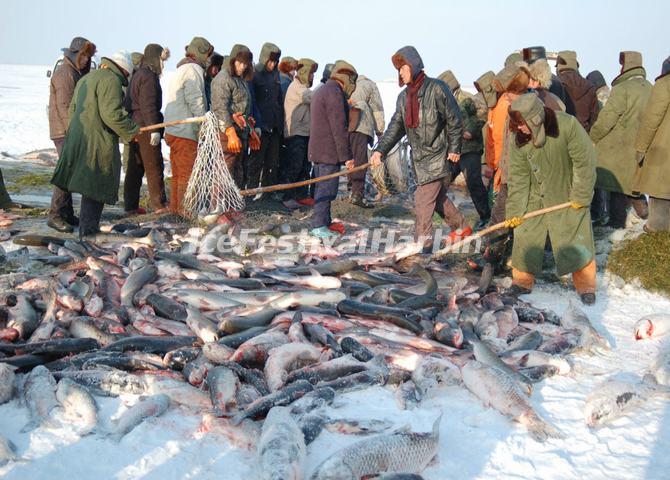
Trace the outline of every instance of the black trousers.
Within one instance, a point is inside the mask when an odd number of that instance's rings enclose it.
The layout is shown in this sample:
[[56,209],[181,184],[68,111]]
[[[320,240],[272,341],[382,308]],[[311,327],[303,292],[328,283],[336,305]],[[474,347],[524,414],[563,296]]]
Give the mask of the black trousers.
[[167,203],[163,172],[164,164],[160,144],[154,147],[150,143],[150,133],[139,134],[137,142],[130,142],[124,185],[124,208],[127,212],[139,209],[140,193],[143,177],[146,173],[149,193],[149,205],[152,210],[157,210],[165,207]]
[[483,220],[488,220],[491,216],[491,210],[488,201],[488,194],[482,180],[481,169],[481,154],[476,152],[466,153],[461,155],[459,162],[455,163],[451,163],[453,175],[452,180],[460,173],[463,172],[468,190],[479,217]]
[[[310,179],[311,165],[308,159],[308,149],[309,137],[296,135],[285,139],[286,147],[286,156],[281,178],[282,183],[292,183]],[[308,187],[306,186],[285,191],[284,196],[284,200],[294,199],[295,200],[303,199],[308,197]]]
[[610,192],[609,209],[609,225],[614,228],[625,228],[628,209],[630,205],[630,197],[623,193],[617,192]]
[[[372,140],[369,136],[359,132],[351,132],[349,135],[349,141],[353,155],[354,163],[356,167],[367,163],[368,159],[368,146]],[[365,181],[367,170],[363,170],[349,175],[349,182],[352,196],[363,196],[364,192]]]
[[[512,231],[509,229],[502,229],[497,232],[491,233],[488,237],[487,248],[484,257],[487,262],[500,264],[504,262],[507,250],[512,238]],[[494,204],[490,216],[491,224],[500,223],[506,219],[506,202],[508,194],[507,184],[502,184],[496,196]]]
[[275,130],[270,131],[263,131],[261,138],[261,148],[257,151],[252,151],[246,164],[245,188],[249,189],[256,188],[260,185],[265,186],[275,185],[279,183],[279,160],[281,140],[281,134]]
[[[331,212],[331,203],[336,199],[339,185],[339,178],[335,178],[320,182],[315,184],[315,201],[311,223],[311,228],[316,228],[324,226],[328,226],[332,223]],[[318,177],[334,173],[340,171],[340,165],[320,164],[314,164],[314,175]]]
[[96,201],[86,196],[82,196],[80,211],[80,217],[79,236],[82,237],[98,233],[102,213],[104,207],[104,203]]
[[[58,187],[54,186],[52,196],[50,208],[48,216],[50,218],[55,218],[59,217],[66,220],[74,217],[72,194],[63,190]],[[59,157],[61,155],[64,142],[64,138],[53,140]]]

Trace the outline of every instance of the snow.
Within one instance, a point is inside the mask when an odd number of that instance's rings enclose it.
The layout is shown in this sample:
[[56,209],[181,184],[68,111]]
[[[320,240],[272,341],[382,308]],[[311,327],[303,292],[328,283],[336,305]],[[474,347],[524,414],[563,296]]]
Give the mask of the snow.
[[[370,418],[391,420],[397,428],[410,424],[414,431],[428,431],[436,417],[442,412],[438,461],[423,472],[425,479],[485,479],[496,478],[557,479],[667,478],[670,467],[670,403],[663,398],[654,398],[633,413],[593,432],[587,428],[583,417],[584,401],[589,392],[610,375],[643,375],[665,339],[634,341],[632,328],[637,318],[649,313],[670,311],[670,299],[599,273],[598,304],[584,309],[597,329],[612,343],[612,351],[592,356],[575,355],[578,373],[548,379],[537,386],[530,400],[537,410],[564,433],[566,438],[537,444],[522,427],[484,406],[463,387],[446,387],[433,392],[416,410],[402,411],[396,404],[392,390],[379,387],[337,396],[335,403],[324,412],[332,418]],[[234,446],[231,430],[221,426],[202,429],[203,415],[174,405],[163,416],[145,421],[117,444],[103,435],[112,420],[139,399],[130,395],[117,398],[98,397],[101,423],[96,433],[79,438],[70,427],[42,428],[22,434],[21,430],[27,422],[27,411],[17,398],[0,407],[0,433],[15,443],[22,461],[0,467],[0,478],[21,480],[26,478],[59,479],[68,477],[80,479],[224,479],[231,480],[255,478],[255,452]],[[44,75],[45,67],[0,65],[0,150],[15,155],[50,146],[45,109],[48,97],[48,81]],[[337,450],[364,438],[324,432],[309,446],[304,476],[308,478],[319,463]],[[578,302],[576,294],[559,285],[540,282],[528,300],[536,306],[554,309],[560,315],[571,301]],[[380,82],[388,121],[399,89],[396,82]]]

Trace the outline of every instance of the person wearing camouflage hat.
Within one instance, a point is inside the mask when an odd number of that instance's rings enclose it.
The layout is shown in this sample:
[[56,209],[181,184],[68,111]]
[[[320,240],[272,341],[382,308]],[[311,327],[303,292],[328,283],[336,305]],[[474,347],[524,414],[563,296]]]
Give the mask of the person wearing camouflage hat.
[[[595,182],[596,154],[588,135],[575,117],[547,108],[534,92],[517,97],[510,106],[510,123],[513,136],[509,165],[508,198],[506,208],[507,227],[514,228],[514,240],[512,256],[512,272],[513,286],[510,291],[514,295],[530,293],[534,285],[535,276],[542,272],[545,246],[548,240],[551,245],[558,276],[572,273],[573,283],[583,302],[588,305],[595,303],[596,277],[595,249],[589,209]],[[526,220],[522,218],[525,214],[570,201],[572,207]]]

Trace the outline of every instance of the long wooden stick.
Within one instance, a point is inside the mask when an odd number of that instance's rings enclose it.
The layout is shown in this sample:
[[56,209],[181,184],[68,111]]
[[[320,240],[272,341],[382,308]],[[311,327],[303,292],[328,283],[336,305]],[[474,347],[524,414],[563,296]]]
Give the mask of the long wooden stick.
[[141,127],[139,131],[143,133],[163,128],[176,125],[195,123],[201,123],[205,121],[205,115],[200,117],[192,117],[184,119],[167,122],[151,125],[145,127]]
[[277,185],[244,190],[240,191],[241,196],[254,196],[258,194],[291,189],[313,184],[353,173],[367,169],[370,164],[366,162],[365,164],[352,168],[351,170],[345,169],[339,172],[299,182],[287,184],[281,184]]
[[[431,260],[436,260],[441,258],[459,248],[463,245],[485,236],[495,231],[505,228],[505,222],[500,222],[463,239],[438,251],[431,256]],[[531,212],[521,217],[525,220],[571,207],[571,202],[567,202]]]

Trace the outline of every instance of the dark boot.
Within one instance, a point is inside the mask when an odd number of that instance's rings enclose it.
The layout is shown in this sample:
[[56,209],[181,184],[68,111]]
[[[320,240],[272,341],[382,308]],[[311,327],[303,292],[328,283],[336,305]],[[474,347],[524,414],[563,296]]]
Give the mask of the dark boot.
[[74,230],[73,226],[69,224],[66,220],[58,216],[55,216],[48,219],[47,224],[50,228],[62,233],[72,233]]
[[581,300],[584,305],[594,305],[596,301],[596,297],[595,293],[584,293],[580,295]]
[[631,197],[631,203],[633,207],[635,214],[641,219],[646,220],[649,215],[648,203],[646,197],[642,196],[638,197]]
[[373,205],[366,200],[362,195],[352,195],[350,199],[350,203],[357,206],[368,209],[374,208],[374,205]]

